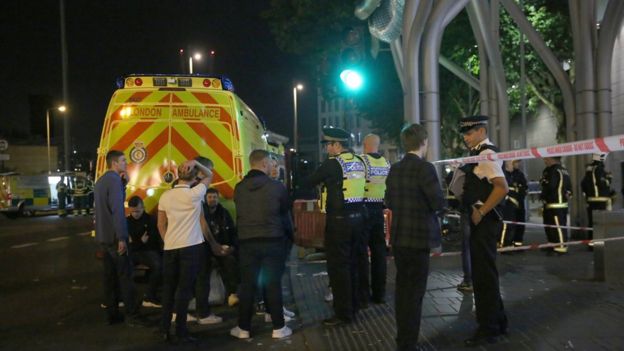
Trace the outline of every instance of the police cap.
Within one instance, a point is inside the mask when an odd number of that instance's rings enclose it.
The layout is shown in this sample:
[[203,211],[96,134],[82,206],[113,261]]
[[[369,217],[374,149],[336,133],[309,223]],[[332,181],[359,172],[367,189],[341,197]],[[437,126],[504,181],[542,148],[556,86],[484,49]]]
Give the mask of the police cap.
[[351,137],[350,133],[340,128],[323,128],[323,137],[320,143],[339,142],[348,142]]
[[476,127],[483,126],[487,126],[488,122],[488,118],[487,116],[479,115],[474,115],[476,116],[471,116],[463,117],[460,121],[460,133],[465,133],[472,129]]

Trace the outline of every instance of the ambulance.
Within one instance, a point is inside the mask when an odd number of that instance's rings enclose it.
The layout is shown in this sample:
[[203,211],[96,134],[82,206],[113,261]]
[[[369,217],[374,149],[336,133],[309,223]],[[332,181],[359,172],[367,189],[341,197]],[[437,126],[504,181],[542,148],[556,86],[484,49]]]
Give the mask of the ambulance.
[[267,134],[263,123],[255,114],[234,92],[234,86],[228,78],[222,76],[186,75],[153,75],[132,74],[119,79],[117,83],[118,88],[112,96],[105,118],[97,154],[96,179],[106,172],[106,153],[111,150],[123,151],[128,161],[127,172],[126,200],[136,195],[144,199],[146,212],[155,213],[160,195],[171,187],[177,176],[177,167],[185,161],[200,156],[206,157],[213,161],[215,166],[212,186],[218,189],[223,199],[222,203],[229,211],[233,209],[232,197],[235,186],[250,169],[248,156],[253,149],[268,149]]
[[10,172],[8,173],[0,173],[0,213],[10,218],[16,218],[20,216],[31,216],[40,213],[45,213],[56,209],[52,207],[51,186],[48,175],[21,175],[18,173]]

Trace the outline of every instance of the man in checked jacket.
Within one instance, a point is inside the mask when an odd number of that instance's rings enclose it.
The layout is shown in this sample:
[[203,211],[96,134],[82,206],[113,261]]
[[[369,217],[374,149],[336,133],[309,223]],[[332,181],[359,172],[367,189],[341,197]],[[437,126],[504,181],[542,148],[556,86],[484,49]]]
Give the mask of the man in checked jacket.
[[396,302],[397,350],[422,350],[422,346],[418,342],[423,297],[425,293],[429,268],[429,257],[430,249],[440,246],[440,228],[438,218],[444,207],[445,201],[435,167],[424,159],[427,148],[427,131],[422,125],[413,124],[404,128],[401,133],[401,141],[406,153],[402,160],[391,166],[386,182],[385,203],[392,212],[391,238],[396,268]]

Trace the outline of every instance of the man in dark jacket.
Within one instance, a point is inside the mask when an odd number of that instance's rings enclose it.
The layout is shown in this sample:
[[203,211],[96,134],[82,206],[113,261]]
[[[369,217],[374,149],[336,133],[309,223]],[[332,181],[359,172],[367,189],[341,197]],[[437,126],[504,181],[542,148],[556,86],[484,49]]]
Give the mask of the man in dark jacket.
[[401,141],[407,152],[402,160],[391,167],[386,182],[385,203],[392,212],[391,239],[395,259],[396,271],[396,302],[397,350],[422,350],[422,346],[418,342],[423,297],[425,293],[429,268],[429,257],[430,249],[440,246],[440,230],[438,218],[444,207],[444,199],[439,180],[434,166],[423,158],[427,148],[427,130],[419,124],[412,124],[401,131]]
[[266,275],[266,296],[273,326],[272,338],[283,338],[292,334],[292,330],[285,325],[281,287],[281,279],[285,266],[285,232],[283,222],[283,216],[289,211],[289,204],[287,190],[281,182],[269,178],[270,168],[270,154],[264,150],[253,150],[249,157],[251,169],[244,179],[236,185],[234,193],[234,200],[236,207],[240,254],[239,252],[241,278],[238,326],[229,331],[232,336],[242,339],[250,338],[251,318],[254,313],[253,300],[260,270]]
[[145,212],[143,200],[138,196],[132,196],[128,202],[128,206],[130,210],[130,214],[127,218],[127,223],[129,232],[130,250],[131,258],[134,265],[141,264],[149,267],[149,288],[142,302],[142,307],[162,307],[157,294],[162,282],[162,259],[161,255],[162,247],[162,240],[157,230],[156,223],[154,219]]
[[120,175],[126,168],[126,159],[122,151],[112,150],[106,154],[106,162],[108,171],[99,178],[95,186],[95,198],[96,210],[95,217],[96,241],[100,246],[103,256],[102,260],[104,271],[104,292],[108,323],[113,324],[123,321],[123,317],[118,310],[116,291],[121,291],[122,297],[130,324],[138,322],[138,306],[136,296],[136,290],[132,278],[133,269],[128,251],[128,230],[124,213],[124,206],[125,190]]

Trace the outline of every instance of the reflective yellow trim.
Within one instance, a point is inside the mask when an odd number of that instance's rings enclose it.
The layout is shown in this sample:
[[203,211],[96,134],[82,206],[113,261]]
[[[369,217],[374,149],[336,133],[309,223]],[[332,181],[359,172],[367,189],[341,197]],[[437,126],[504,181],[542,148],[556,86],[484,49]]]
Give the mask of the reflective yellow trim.
[[[559,174],[560,178],[558,188],[558,201],[559,203],[563,203],[563,196],[562,192],[563,182],[563,176],[562,172],[558,169],[557,171]],[[567,205],[566,206],[567,208]]]
[[545,208],[549,209],[553,209],[568,208],[568,203],[548,203],[550,204],[545,204]]
[[507,196],[507,200],[508,200],[513,203],[516,207],[520,207],[520,204],[518,200],[510,196]]
[[506,235],[507,228],[507,224],[505,223],[503,223],[503,227],[501,235],[500,244],[499,242],[499,247],[503,247]]
[[[558,218],[559,217],[555,215],[554,218],[556,224],[559,237],[559,241],[562,245],[564,243],[562,229],[561,231],[560,224]],[[567,252],[567,247],[563,246],[555,247],[554,250],[556,251],[563,252]]]
[[611,198],[609,197],[587,197],[587,201],[590,202],[607,202],[611,201]]

